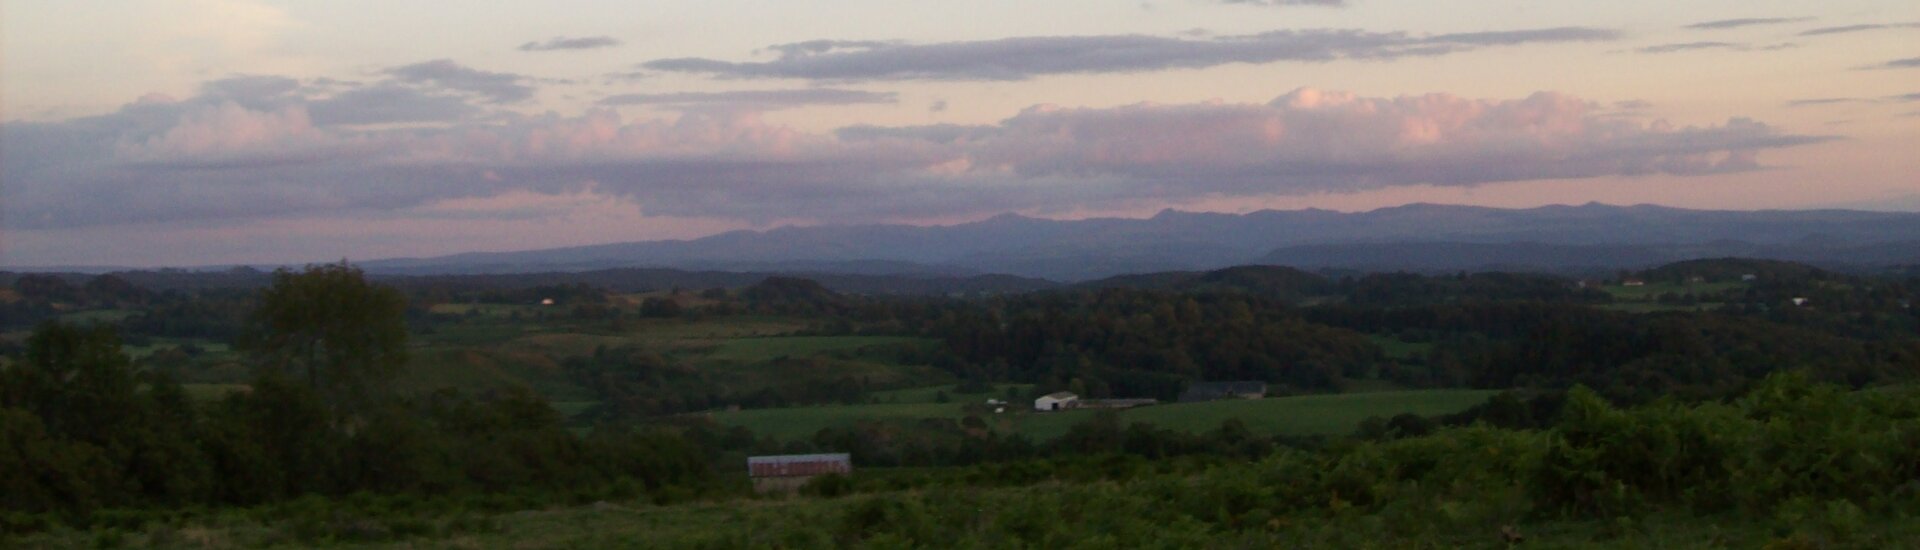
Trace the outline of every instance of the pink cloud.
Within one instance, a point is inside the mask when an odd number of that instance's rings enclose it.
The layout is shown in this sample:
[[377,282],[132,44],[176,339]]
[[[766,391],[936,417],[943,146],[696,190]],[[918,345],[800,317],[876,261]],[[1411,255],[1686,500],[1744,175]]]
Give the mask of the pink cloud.
[[290,107],[272,111],[251,110],[230,102],[216,106],[202,108],[185,113],[177,123],[163,133],[140,140],[122,140],[115,151],[119,161],[136,163],[181,164],[270,163],[335,155],[352,140],[316,128],[311,122],[304,107]]
[[1001,167],[1030,176],[1104,176],[1147,180],[1190,179],[1194,188],[1284,194],[1307,191],[1368,189],[1382,186],[1423,184],[1468,185],[1491,182],[1644,173],[1686,174],[1753,168],[1752,151],[1814,142],[1825,138],[1786,135],[1757,122],[1737,118],[1719,126],[1675,128],[1663,122],[1648,124],[1601,115],[1593,103],[1547,91],[1517,100],[1476,100],[1441,94],[1372,99],[1345,93],[1300,89],[1263,104],[1136,105],[1102,109],[1031,108],[1002,123],[971,151],[974,167]]
[[[431,128],[372,130],[350,126],[316,126],[301,103],[251,108],[230,102],[168,105],[181,113],[155,128],[126,122],[104,159],[28,132],[27,147],[54,150],[61,163],[2,167],[27,199],[7,206],[40,214],[8,217],[9,223],[43,227],[361,212],[400,212],[425,205],[502,196],[561,196],[586,189],[637,205],[649,215],[688,216],[763,222],[776,219],[859,221],[949,217],[991,212],[1092,209],[1138,204],[1175,204],[1210,197],[1262,197],[1428,185],[1449,186],[1642,174],[1708,174],[1759,168],[1758,151],[1818,142],[1829,138],[1789,134],[1757,121],[1735,119],[1719,125],[1678,127],[1608,116],[1592,102],[1550,92],[1504,101],[1439,94],[1385,98],[1301,88],[1266,103],[1140,104],[1109,108],[1034,106],[994,125],[846,129],[833,134],[810,133],[770,123],[752,112],[684,113],[674,118],[627,120],[612,110],[593,110],[577,117],[501,115],[492,123],[471,122]],[[56,124],[37,128],[49,135],[76,130]]]

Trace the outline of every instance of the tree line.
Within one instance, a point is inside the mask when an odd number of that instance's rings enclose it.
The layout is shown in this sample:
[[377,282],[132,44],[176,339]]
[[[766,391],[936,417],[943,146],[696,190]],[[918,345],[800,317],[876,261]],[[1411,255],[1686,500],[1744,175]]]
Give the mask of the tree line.
[[105,508],[252,505],[300,496],[369,493],[445,495],[527,492],[566,493],[616,490],[668,500],[712,485],[716,476],[704,449],[674,432],[611,427],[576,436],[542,397],[521,389],[467,397],[447,390],[426,395],[397,395],[385,384],[405,362],[406,335],[399,296],[394,290],[367,283],[357,269],[340,264],[274,273],[273,284],[259,292],[242,345],[256,372],[244,387],[214,400],[194,399],[163,371],[135,369],[112,327],[46,322],[33,331],[21,356],[0,372],[0,505],[13,520],[44,513],[80,519]]

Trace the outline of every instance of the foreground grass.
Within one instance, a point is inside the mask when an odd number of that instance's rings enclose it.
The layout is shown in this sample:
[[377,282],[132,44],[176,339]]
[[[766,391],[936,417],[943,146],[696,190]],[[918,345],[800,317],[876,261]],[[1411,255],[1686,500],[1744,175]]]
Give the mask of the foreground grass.
[[1509,534],[1522,536],[1526,548],[1903,548],[1920,539],[1920,517],[1843,517],[1785,514],[1763,517],[1734,513],[1707,515],[1662,511],[1604,519],[1537,518],[1507,493],[1495,491],[1482,500],[1410,500],[1366,513],[1334,504],[1332,508],[1220,518],[1171,509],[1170,502],[1140,494],[1140,483],[1103,481],[1091,483],[1046,483],[1024,487],[985,489],[940,487],[829,498],[732,499],[660,506],[641,500],[618,500],[508,511],[463,508],[359,509],[345,502],[310,499],[308,505],[160,519],[136,525],[79,530],[61,529],[0,541],[8,548],[510,548],[527,550],[593,548],[901,548],[906,547],[1221,548],[1511,548]]
[[746,497],[742,472],[725,469],[702,491],[670,486],[652,495],[635,483],[526,495],[308,497],[248,509],[92,511],[72,530],[48,515],[1,514],[0,528],[0,548],[121,547],[194,548],[270,547],[427,548],[1022,548],[1502,548],[1523,537],[1530,548],[1912,548],[1920,536],[1920,500],[1914,499],[1913,436],[1920,431],[1920,397],[1898,389],[1855,392],[1809,384],[1795,376],[1774,376],[1737,401],[1684,406],[1669,402],[1618,410],[1590,391],[1575,388],[1554,428],[1524,432],[1473,425],[1410,438],[1370,441],[1346,440],[1309,448],[1281,448],[1255,455],[1189,455],[1155,459],[1111,452],[947,468],[859,470],[849,479],[831,478],[806,492],[845,495],[758,499]]

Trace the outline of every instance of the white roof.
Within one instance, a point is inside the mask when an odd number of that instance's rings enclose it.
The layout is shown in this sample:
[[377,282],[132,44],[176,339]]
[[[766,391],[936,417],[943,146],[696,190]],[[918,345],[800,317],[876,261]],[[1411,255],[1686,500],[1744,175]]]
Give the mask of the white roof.
[[1064,400],[1071,399],[1077,399],[1077,395],[1070,392],[1063,391],[1049,394],[1042,397],[1044,399]]

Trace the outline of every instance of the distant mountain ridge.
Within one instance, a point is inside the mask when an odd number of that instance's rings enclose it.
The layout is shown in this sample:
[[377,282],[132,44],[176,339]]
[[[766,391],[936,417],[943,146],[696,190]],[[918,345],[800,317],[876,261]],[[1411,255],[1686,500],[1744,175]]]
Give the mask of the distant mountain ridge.
[[396,274],[460,274],[577,271],[644,267],[692,270],[809,272],[878,275],[965,276],[992,273],[1075,282],[1128,273],[1205,270],[1254,263],[1314,268],[1389,270],[1466,270],[1503,267],[1551,271],[1645,267],[1683,259],[1734,256],[1867,266],[1920,264],[1920,213],[1819,210],[1711,211],[1645,205],[1619,206],[1592,204],[1521,209],[1419,204],[1350,213],[1314,209],[1230,214],[1165,211],[1146,219],[1049,220],[1009,214],[980,221],[947,226],[861,225],[777,228],[763,231],[735,231],[698,239],[637,242],[510,252],[479,252],[429,258],[375,260],[359,264],[370,272]]

